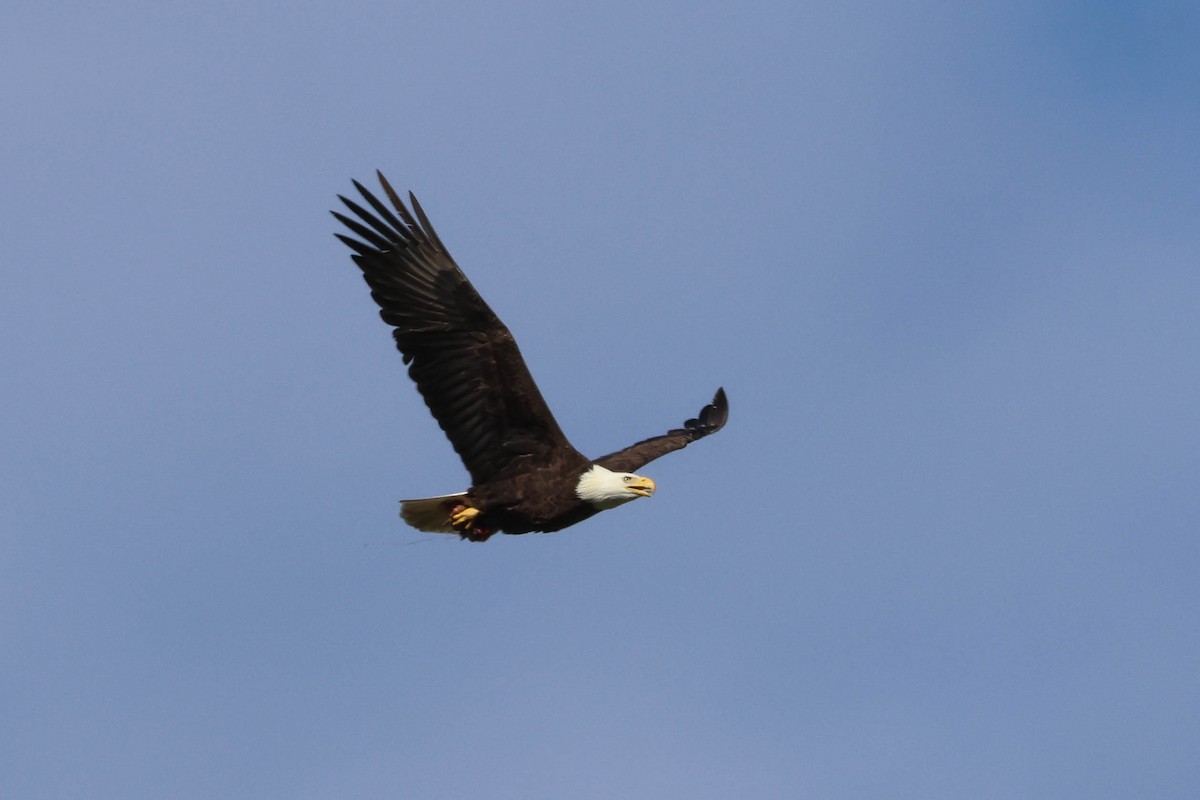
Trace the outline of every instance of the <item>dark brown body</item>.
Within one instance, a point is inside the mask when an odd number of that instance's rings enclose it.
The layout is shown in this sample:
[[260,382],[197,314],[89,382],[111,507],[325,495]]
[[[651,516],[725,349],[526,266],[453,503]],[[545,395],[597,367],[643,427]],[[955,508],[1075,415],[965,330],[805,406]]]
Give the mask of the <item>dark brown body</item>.
[[592,464],[585,457],[557,459],[540,464],[523,464],[509,477],[503,477],[471,488],[468,492],[469,505],[482,510],[475,526],[486,530],[515,534],[558,531],[594,515],[599,509],[579,499],[575,492],[579,478]]

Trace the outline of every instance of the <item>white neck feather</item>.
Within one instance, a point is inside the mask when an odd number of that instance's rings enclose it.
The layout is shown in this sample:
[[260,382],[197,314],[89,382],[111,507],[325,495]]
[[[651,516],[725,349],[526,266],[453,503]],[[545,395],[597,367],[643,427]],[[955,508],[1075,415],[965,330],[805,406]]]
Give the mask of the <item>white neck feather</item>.
[[630,473],[618,473],[594,464],[588,471],[582,474],[575,490],[578,497],[600,509],[609,509],[636,499],[638,495],[626,490],[624,478]]

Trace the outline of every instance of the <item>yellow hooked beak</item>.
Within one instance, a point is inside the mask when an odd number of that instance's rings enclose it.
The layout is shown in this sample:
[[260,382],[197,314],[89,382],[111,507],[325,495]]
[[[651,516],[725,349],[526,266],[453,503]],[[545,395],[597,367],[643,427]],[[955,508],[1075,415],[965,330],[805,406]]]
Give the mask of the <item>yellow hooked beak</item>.
[[648,478],[642,477],[636,477],[625,486],[626,489],[642,497],[650,497],[654,492],[656,487],[654,481]]

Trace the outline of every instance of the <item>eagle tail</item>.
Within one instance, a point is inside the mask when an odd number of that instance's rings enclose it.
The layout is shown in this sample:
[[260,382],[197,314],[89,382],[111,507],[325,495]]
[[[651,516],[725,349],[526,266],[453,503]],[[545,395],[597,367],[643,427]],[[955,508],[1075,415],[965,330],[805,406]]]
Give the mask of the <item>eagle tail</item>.
[[401,501],[400,517],[408,524],[420,531],[442,533],[460,533],[450,524],[450,515],[455,506],[465,504],[466,492],[427,498],[405,500]]

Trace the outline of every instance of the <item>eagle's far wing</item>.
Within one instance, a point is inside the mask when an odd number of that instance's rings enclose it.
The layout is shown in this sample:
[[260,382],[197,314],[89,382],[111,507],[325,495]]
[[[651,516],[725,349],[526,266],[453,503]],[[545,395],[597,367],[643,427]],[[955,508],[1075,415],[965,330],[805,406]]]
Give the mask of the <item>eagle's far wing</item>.
[[673,451],[680,449],[697,440],[720,430],[726,423],[728,416],[728,402],[723,388],[719,388],[715,394],[712,403],[703,407],[696,418],[687,420],[682,428],[672,430],[665,434],[647,439],[623,449],[594,460],[597,464],[611,470],[621,472],[632,472],[649,462]]
[[349,246],[385,322],[394,327],[394,339],[423,398],[469,472],[474,484],[484,483],[524,455],[543,455],[558,449],[574,450],[558,425],[530,373],[509,330],[485,302],[446,250],[415,197],[410,193],[411,213],[380,172],[376,174],[395,213],[357,181],[353,183],[371,210],[339,194],[339,198],[357,219],[332,212],[357,238],[335,234]]

